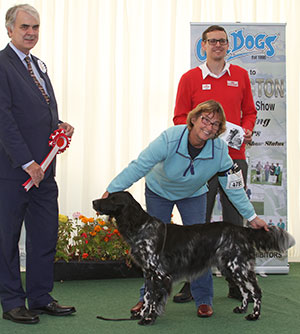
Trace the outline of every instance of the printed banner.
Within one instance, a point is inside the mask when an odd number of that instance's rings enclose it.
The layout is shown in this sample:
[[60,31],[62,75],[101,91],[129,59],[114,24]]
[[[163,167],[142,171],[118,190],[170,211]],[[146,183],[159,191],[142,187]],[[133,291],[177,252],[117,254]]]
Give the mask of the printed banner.
[[[287,229],[287,185],[286,140],[286,80],[285,29],[285,24],[252,24],[230,23],[217,23],[225,28],[229,39],[229,48],[226,60],[247,69],[250,78],[255,105],[258,113],[251,143],[247,145],[246,154],[248,165],[247,194],[255,209],[257,214],[269,224]],[[288,273],[289,269],[287,259],[287,255],[274,252],[257,253],[256,271],[260,273]],[[191,68],[197,67],[206,60],[206,55],[201,48],[202,33],[206,28],[215,23],[191,23]],[[219,220],[222,213],[219,198],[217,199],[213,214],[213,220]]]

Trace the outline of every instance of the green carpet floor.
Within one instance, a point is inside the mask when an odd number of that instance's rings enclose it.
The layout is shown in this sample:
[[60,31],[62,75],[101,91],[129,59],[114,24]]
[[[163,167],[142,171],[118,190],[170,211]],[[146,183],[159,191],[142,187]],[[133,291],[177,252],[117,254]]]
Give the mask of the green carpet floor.
[[[194,303],[176,304],[169,299],[164,316],[160,317],[153,326],[143,327],[138,325],[136,321],[110,322],[96,319],[97,315],[116,318],[129,316],[129,310],[137,301],[139,288],[142,283],[142,279],[121,279],[78,281],[56,282],[52,295],[62,304],[76,306],[77,314],[66,317],[53,317],[46,315],[40,315],[40,323],[33,325],[23,325],[0,319],[0,334],[25,333],[36,334],[109,334],[161,333],[184,334],[204,333],[223,334],[247,333],[270,334],[300,334],[300,263],[291,263],[289,275],[269,275],[265,278],[258,276],[259,284],[263,290],[262,313],[261,318],[255,322],[246,321],[243,315],[235,314],[231,311],[239,302],[227,298],[227,286],[224,278],[214,277],[214,288],[215,292],[214,303],[214,315],[210,318],[197,318]],[[177,292],[182,284],[175,284],[173,293]]]

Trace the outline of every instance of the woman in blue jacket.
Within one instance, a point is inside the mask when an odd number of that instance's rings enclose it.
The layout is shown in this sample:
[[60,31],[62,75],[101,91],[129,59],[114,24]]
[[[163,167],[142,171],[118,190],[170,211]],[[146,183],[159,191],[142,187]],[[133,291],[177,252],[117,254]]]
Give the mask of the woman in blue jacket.
[[[112,181],[103,195],[103,199],[111,193],[124,190],[143,177],[147,180],[145,193],[147,212],[151,215],[157,217],[165,223],[170,223],[174,205],[176,205],[180,214],[184,225],[190,225],[205,222],[206,208],[206,194],[208,190],[206,183],[211,177],[218,173],[220,183],[229,198],[243,217],[248,220],[253,228],[263,228],[267,229],[267,225],[263,220],[256,216],[254,209],[245,192],[241,171],[236,170],[232,160],[228,154],[227,144],[217,136],[225,131],[226,120],[222,106],[213,99],[200,104],[189,113],[187,120],[187,125],[174,126],[166,130],[145,149],[140,154],[137,159],[133,161],[118,175]],[[191,292],[196,304],[198,317],[208,317],[212,315],[213,284],[211,270],[199,278],[191,282]],[[138,312],[142,307],[143,299],[143,289],[142,287],[139,303],[131,309],[132,313]]]

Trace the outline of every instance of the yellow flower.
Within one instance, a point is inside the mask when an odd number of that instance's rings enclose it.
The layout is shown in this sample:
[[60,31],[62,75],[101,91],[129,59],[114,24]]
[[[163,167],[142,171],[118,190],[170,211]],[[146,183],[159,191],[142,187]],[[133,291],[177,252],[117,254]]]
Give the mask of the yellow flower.
[[68,216],[60,214],[59,215],[59,221],[63,223],[69,222],[68,221]]

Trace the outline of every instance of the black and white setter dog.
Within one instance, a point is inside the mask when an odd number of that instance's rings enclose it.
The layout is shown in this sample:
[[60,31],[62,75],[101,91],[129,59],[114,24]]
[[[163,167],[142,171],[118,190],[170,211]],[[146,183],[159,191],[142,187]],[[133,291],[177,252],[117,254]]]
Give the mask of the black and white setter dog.
[[248,305],[248,297],[252,297],[254,303],[253,312],[246,317],[247,320],[256,320],[260,317],[261,303],[261,290],[258,285],[254,269],[255,263],[255,250],[284,252],[295,243],[294,238],[284,230],[276,227],[270,227],[269,233],[262,229],[243,228],[229,223],[222,222],[184,226],[172,224],[165,224],[158,219],[146,213],[129,192],[117,192],[111,194],[105,199],[93,200],[93,207],[98,213],[108,215],[115,218],[119,230],[121,234],[131,247],[131,254],[135,262],[142,268],[145,279],[145,286],[144,305],[137,317],[141,325],[153,324],[158,316],[162,314],[173,282],[184,278],[190,280],[200,275],[212,266],[216,266],[227,280],[239,287],[243,297],[242,304],[234,309],[234,313],[246,313]]

